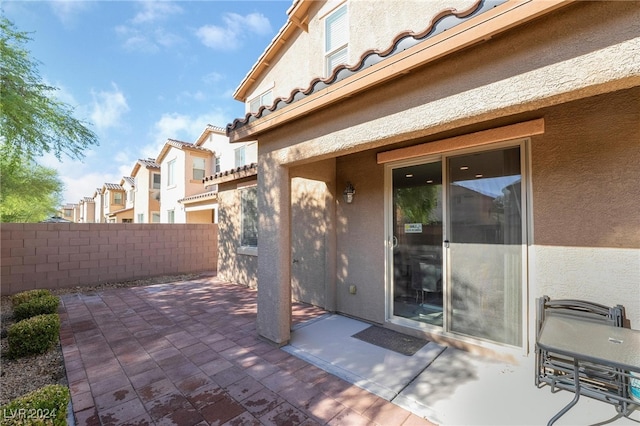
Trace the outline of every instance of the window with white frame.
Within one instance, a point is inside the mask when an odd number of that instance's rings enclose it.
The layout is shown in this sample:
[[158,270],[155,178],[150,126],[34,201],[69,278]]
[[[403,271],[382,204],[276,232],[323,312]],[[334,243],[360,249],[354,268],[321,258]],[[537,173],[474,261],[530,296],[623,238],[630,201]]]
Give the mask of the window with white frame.
[[175,164],[176,160],[175,159],[170,161],[167,164],[167,186],[171,186],[175,185]]
[[121,192],[114,192],[113,195],[113,204],[120,205],[124,204],[123,203],[123,193]]
[[250,113],[256,113],[261,106],[271,107],[273,103],[273,94],[272,90],[269,90],[250,100],[249,105],[249,109]]
[[152,223],[160,223],[160,213],[158,212],[152,212]]
[[233,167],[240,167],[246,164],[245,161],[245,146],[241,146],[243,147],[236,148],[234,151],[235,159],[235,166]]
[[205,165],[206,161],[205,158],[199,157],[193,157],[192,160],[192,175],[194,180],[200,180],[204,179],[205,175]]
[[141,213],[137,215],[137,223],[144,223],[144,215],[145,214]]
[[153,173],[152,182],[152,189],[161,189],[161,177],[160,173]]
[[214,173],[219,173],[221,170],[221,160],[220,156],[216,156],[215,158]]
[[168,219],[167,218],[168,223],[175,223],[175,210],[172,209],[167,211],[167,215]]
[[336,66],[347,63],[348,59],[348,42],[349,38],[347,5],[344,4],[325,18],[325,75],[329,77]]
[[258,235],[258,217],[257,194],[257,186],[254,185],[240,189],[241,207],[241,246],[248,247],[257,247]]

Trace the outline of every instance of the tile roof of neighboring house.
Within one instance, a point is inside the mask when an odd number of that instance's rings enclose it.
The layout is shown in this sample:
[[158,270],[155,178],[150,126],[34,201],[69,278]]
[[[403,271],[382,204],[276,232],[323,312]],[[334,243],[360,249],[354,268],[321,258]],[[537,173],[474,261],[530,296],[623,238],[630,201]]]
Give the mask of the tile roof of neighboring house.
[[257,163],[253,163],[246,165],[229,170],[220,172],[208,177],[203,178],[203,183],[215,184],[220,183],[232,181],[238,179],[257,175],[257,170],[258,168]]
[[157,163],[161,163],[164,158],[167,154],[171,147],[174,147],[183,150],[187,150],[198,151],[206,153],[213,153],[211,150],[197,146],[192,143],[171,139],[167,139],[167,140],[156,160]]
[[[236,119],[226,126],[227,136],[231,132],[284,107],[320,91],[377,63],[447,30],[464,21],[491,9],[508,0],[478,0],[469,10],[459,11],[453,8],[446,9],[437,14],[424,31],[417,33],[405,31],[398,34],[394,39],[391,45],[385,50],[368,50],[360,58],[354,66],[340,65],[335,68],[328,78],[314,78],[306,89],[297,88],[292,91],[288,98],[284,99],[280,97],[276,98],[270,107],[262,106],[254,113],[247,113],[244,118]],[[243,86],[253,72],[253,68],[241,85]],[[294,2],[293,8],[298,5]],[[235,94],[240,92],[240,87]],[[259,62],[265,58],[261,57]],[[282,34],[278,33],[277,38]]]
[[82,197],[84,198],[80,201],[83,202],[92,202],[90,203],[94,202],[94,199],[92,197]]
[[105,183],[104,186],[105,189],[110,190],[118,190],[122,191],[124,190],[121,185],[112,183]]
[[157,164],[155,159],[151,158],[146,158],[148,159],[138,159],[134,165],[133,170],[132,168],[131,176],[135,177],[141,167],[145,167],[147,169],[160,169],[160,165],[158,163]]
[[196,141],[194,145],[199,146],[204,143],[207,137],[210,133],[217,133],[223,135],[227,134],[225,128],[211,125],[212,124],[207,124],[207,125],[201,134]]
[[123,176],[123,181],[125,181],[129,183],[132,187],[135,186],[135,179],[133,177],[129,177],[125,176],[124,178]]
[[137,162],[141,165],[147,168],[160,168],[160,165],[156,163],[155,159],[151,158],[146,158],[148,159],[138,159]]
[[192,195],[178,200],[179,203],[187,204],[192,202],[201,201],[212,199],[217,199],[217,191],[208,191],[208,192]]
[[125,208],[111,212],[110,214],[109,212],[109,216],[114,216],[120,213],[127,212],[125,211],[133,210],[133,207],[128,207],[130,208]]

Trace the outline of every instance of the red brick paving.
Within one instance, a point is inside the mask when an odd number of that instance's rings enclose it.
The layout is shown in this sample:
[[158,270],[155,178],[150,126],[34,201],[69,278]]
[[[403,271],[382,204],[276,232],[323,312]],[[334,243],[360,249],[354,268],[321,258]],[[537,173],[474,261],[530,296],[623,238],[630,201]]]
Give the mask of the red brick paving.
[[[256,292],[245,287],[222,282],[213,277],[204,277],[192,281],[133,288],[110,289],[96,294],[63,295],[61,312],[62,326],[60,335],[77,425],[279,425],[367,425],[402,426],[432,424],[391,403],[340,379],[281,350],[259,338],[256,331]],[[315,318],[325,313],[318,308],[296,303],[293,307],[294,324]]]

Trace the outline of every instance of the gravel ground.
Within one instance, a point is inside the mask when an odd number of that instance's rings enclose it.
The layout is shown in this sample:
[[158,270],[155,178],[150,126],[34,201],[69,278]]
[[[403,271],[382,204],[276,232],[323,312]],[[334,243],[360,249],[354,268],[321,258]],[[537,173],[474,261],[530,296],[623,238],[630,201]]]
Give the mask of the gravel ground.
[[[10,296],[2,296],[0,300],[1,334],[0,345],[1,349],[0,358],[0,405],[6,404],[12,400],[29,392],[49,384],[59,384],[68,386],[61,347],[59,343],[45,354],[12,360],[7,358],[8,343],[6,335],[7,330],[14,322]],[[155,277],[142,280],[101,284],[96,286],[86,287],[77,287],[51,291],[56,295],[94,292],[114,288],[134,287],[155,284],[188,280],[200,276],[197,274],[183,274],[185,275]]]

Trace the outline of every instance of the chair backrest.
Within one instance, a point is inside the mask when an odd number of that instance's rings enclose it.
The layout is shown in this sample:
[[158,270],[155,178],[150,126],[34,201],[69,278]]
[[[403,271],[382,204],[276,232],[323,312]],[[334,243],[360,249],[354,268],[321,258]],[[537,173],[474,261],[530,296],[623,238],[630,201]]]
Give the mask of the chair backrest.
[[553,315],[578,317],[585,320],[604,323],[619,327],[623,327],[625,323],[625,314],[623,305],[617,305],[613,307],[608,307],[598,303],[581,300],[567,299],[563,299],[551,300],[548,296],[544,296],[538,299],[537,316],[537,333],[539,333],[546,317]]
[[420,259],[413,265],[412,272],[412,287],[417,290],[433,292],[437,292],[442,290],[442,266],[441,262],[434,259]]

